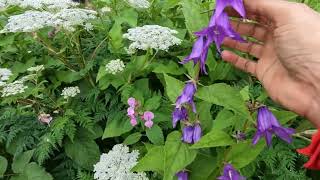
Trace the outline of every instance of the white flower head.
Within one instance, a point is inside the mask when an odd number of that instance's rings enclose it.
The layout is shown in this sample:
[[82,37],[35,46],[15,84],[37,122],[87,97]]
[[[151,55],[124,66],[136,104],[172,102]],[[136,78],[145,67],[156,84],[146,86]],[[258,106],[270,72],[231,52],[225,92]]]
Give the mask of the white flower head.
[[148,179],[145,174],[146,173],[135,173],[131,172],[131,169],[137,164],[137,160],[140,153],[136,150],[131,151],[133,152],[129,152],[129,148],[126,146],[122,144],[117,144],[106,154],[102,154],[98,163],[94,165],[94,179],[101,180],[148,180]]
[[139,9],[146,9],[150,7],[151,6],[149,1],[147,0],[127,0],[128,3],[131,7]]
[[12,71],[10,69],[4,68],[0,68],[0,81],[6,81],[10,79],[8,78],[12,75]]
[[76,95],[80,93],[80,90],[78,86],[74,86],[76,87],[68,87],[64,88],[61,95],[64,96],[64,99],[67,99],[71,97],[75,97]]
[[44,70],[44,68],[45,70],[44,65],[39,65],[37,66],[28,68],[27,71],[32,72],[40,72]]
[[64,9],[57,13],[53,16],[53,26],[57,27],[61,27],[69,31],[73,31],[75,30],[74,26],[85,25],[89,20],[97,18],[96,17],[97,12],[92,10],[83,9],[77,8],[73,8],[75,9]]
[[5,4],[7,5],[5,6],[15,5],[24,8],[42,9],[44,8],[52,10],[56,10],[74,7],[79,5],[79,3],[74,2],[71,0],[7,0]]
[[132,42],[129,47],[128,51],[133,52],[138,49],[145,50],[152,48],[156,50],[161,50],[168,51],[168,49],[172,46],[181,44],[182,41],[173,35],[178,33],[178,32],[169,28],[160,26],[158,25],[145,25],[145,26],[133,28],[129,29],[127,33],[122,36],[127,39],[128,39]]
[[88,31],[89,31],[93,30],[94,26],[90,23],[86,23],[84,26],[84,28]]
[[0,33],[11,32],[33,32],[45,27],[50,26],[52,26],[53,22],[52,20],[53,14],[49,12],[43,11],[27,11],[22,14],[10,16],[8,22]]
[[112,9],[110,7],[106,6],[102,8],[100,9],[102,10],[100,10],[102,14],[106,14],[112,11]]
[[0,97],[6,97],[18,94],[24,93],[26,91],[24,90],[28,88],[28,87],[24,85],[22,81],[14,81],[14,82],[7,84],[4,85],[2,91],[2,96]]
[[105,68],[106,66],[106,72],[110,73],[114,75],[123,71],[125,67],[124,62],[119,59],[115,59],[117,60],[112,60],[107,64],[106,64]]

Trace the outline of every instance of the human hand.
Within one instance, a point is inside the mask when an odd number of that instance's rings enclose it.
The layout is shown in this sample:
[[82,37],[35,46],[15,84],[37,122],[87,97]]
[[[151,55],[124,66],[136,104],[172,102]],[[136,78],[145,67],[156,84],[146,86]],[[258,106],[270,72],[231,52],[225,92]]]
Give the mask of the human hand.
[[227,50],[222,52],[222,58],[226,61],[231,63],[238,68],[254,75],[260,80],[272,99],[287,108],[307,118],[311,121],[318,127],[320,127],[320,34],[320,15],[304,4],[294,3],[281,0],[243,0],[247,11],[247,18],[259,23],[246,23],[242,21],[233,22],[233,26],[237,32],[242,35],[252,37],[259,41],[259,43],[249,41],[246,43],[241,43],[228,38],[224,42],[225,46],[248,53],[259,59],[256,62],[239,56],[232,52]]

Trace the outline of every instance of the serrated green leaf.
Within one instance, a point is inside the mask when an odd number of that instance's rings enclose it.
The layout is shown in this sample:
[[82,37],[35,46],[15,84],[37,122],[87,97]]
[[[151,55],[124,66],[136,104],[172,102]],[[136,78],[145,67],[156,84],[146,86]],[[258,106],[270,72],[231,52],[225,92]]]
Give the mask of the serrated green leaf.
[[161,98],[163,97],[159,96],[155,96],[151,98],[146,101],[144,105],[144,109],[150,111],[158,109],[161,104]]
[[134,144],[138,142],[142,136],[143,135],[139,132],[135,132],[137,133],[134,133],[130,135],[124,140],[123,144],[130,145]]
[[148,171],[155,171],[161,174],[163,174],[164,168],[164,147],[162,146],[155,146],[149,149],[147,154],[139,160],[138,164],[131,170],[133,171],[139,172]]
[[215,120],[214,119],[213,128],[215,130],[222,130],[230,126],[234,125],[237,119],[237,116],[232,112],[228,110],[224,109],[218,113],[218,114]]
[[44,168],[33,162],[28,164],[27,164],[22,174],[18,174],[18,175],[12,177],[11,180],[53,180],[53,178],[50,174],[46,172]]
[[172,180],[176,173],[181,170],[183,169],[192,162],[195,158],[197,154],[196,150],[189,149],[189,145],[186,144],[181,141],[181,133],[176,131],[174,131],[168,135],[165,145],[164,151],[165,157],[164,175],[163,179],[166,180]]
[[246,103],[242,98],[239,91],[232,87],[226,84],[222,83],[218,83],[210,86],[206,86],[198,89],[196,96],[201,99],[208,102],[225,107],[227,109],[234,111],[234,112],[239,114],[246,118],[251,118],[250,114],[246,106]]
[[109,118],[107,121],[106,127],[103,134],[102,139],[119,136],[125,133],[130,131],[133,128],[131,124],[130,125],[130,120],[125,116],[122,114],[120,113],[126,113],[124,112],[120,112],[114,116],[110,117]]
[[199,113],[199,118],[203,132],[205,133],[210,131],[212,128],[213,121],[211,113],[210,109],[211,111],[212,104],[204,101],[203,101],[197,104],[198,115]]
[[181,2],[183,14],[185,18],[185,23],[190,33],[192,33],[200,30],[207,26],[209,21],[208,17],[205,13],[201,13],[205,10],[202,10],[200,5],[199,1],[195,0],[182,0]]
[[254,146],[250,140],[236,144],[233,145],[227,156],[227,162],[230,162],[235,168],[239,169],[246,166],[254,160],[256,159],[256,158],[265,147],[265,143],[264,141],[260,141],[257,145]]
[[3,176],[6,171],[8,163],[6,158],[2,156],[0,156],[0,177],[4,177]]
[[97,77],[96,78],[96,82],[97,82],[103,77],[106,75],[107,75],[106,68],[103,64],[102,67],[101,65],[98,71]]
[[22,173],[24,170],[27,164],[28,164],[32,157],[34,152],[34,150],[30,150],[30,151],[23,152],[23,153],[17,156],[13,159],[12,168],[13,172],[16,173]]
[[191,147],[193,149],[205,148],[214,147],[227,146],[231,145],[235,143],[233,139],[226,133],[222,131],[218,130],[213,130],[201,138],[199,142],[198,142]]
[[176,65],[178,64],[172,61],[170,61],[166,64],[158,63],[156,62],[151,65],[153,68],[153,72],[158,73],[163,73],[175,75],[182,75],[184,73],[184,69],[179,67],[180,66]]
[[149,128],[146,129],[146,133],[148,138],[153,144],[158,145],[163,145],[164,143],[164,138],[162,130],[159,126],[155,124],[154,126],[153,124],[153,127],[149,129]]
[[80,73],[79,72],[63,71],[56,71],[56,75],[59,81],[65,82],[67,83],[71,83],[75,81],[80,80],[82,77]]
[[213,155],[209,154],[198,153],[197,157],[196,158],[192,163],[192,164],[188,166],[188,170],[191,172],[189,178],[191,180],[208,180],[208,178],[213,171],[218,167],[217,158],[212,156]]
[[175,103],[177,97],[179,96],[183,89],[184,85],[184,83],[183,82],[179,80],[169,76],[165,74],[164,73],[164,77],[166,84],[166,91],[167,95],[169,98],[171,102]]

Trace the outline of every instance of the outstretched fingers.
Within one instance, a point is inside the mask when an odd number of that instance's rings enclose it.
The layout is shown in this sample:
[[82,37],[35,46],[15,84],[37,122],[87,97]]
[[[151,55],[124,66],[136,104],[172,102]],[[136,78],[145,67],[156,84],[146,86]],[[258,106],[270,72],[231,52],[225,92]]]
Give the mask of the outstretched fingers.
[[246,59],[230,51],[224,50],[221,55],[223,60],[224,60],[232,64],[239,69],[252,74],[252,75],[256,75],[256,69],[257,63],[253,61]]

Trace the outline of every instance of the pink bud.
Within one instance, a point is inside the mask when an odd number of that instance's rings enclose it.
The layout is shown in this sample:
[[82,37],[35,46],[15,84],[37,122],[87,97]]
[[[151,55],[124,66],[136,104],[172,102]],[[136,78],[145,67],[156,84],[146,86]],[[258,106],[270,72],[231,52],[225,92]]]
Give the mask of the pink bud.
[[145,122],[145,126],[149,128],[151,128],[153,125],[153,121],[149,120]]
[[50,114],[47,114],[43,113],[38,116],[38,120],[42,122],[43,123],[45,123],[49,125],[53,118],[52,118]]
[[143,119],[147,121],[152,121],[154,118],[154,114],[152,112],[148,111],[146,111],[145,113],[144,111]]
[[137,103],[135,99],[136,98],[130,97],[127,102],[129,106],[134,108],[135,107]]
[[132,126],[136,126],[137,125],[137,121],[136,118],[131,118],[130,122]]
[[135,113],[135,109],[133,107],[129,107],[127,110],[127,115],[129,116],[133,116]]

